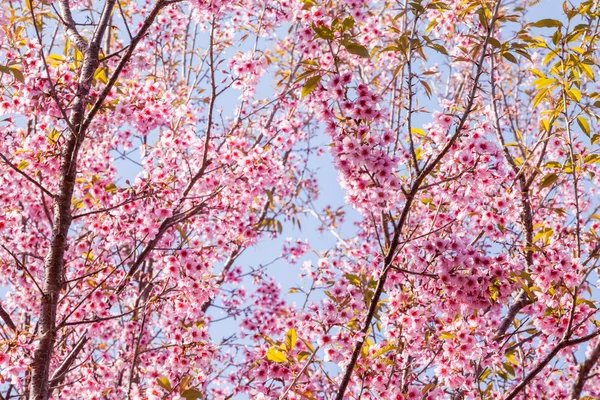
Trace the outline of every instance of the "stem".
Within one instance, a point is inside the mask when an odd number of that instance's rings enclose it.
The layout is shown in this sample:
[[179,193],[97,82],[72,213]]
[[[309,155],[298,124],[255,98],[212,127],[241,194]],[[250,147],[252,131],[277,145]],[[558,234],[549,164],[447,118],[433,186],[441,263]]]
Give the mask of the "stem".
[[577,377],[573,385],[571,395],[571,399],[576,400],[580,398],[583,391],[586,380],[589,379],[589,373],[594,366],[600,358],[600,342],[598,342],[594,348],[589,358],[579,365],[579,369]]
[[376,288],[361,332],[363,336],[356,344],[348,364],[346,368],[336,396],[334,400],[343,400],[348,385],[350,381],[359,356],[378,304],[387,278],[387,274],[393,262],[400,240],[400,236],[409,213],[412,203],[422,184],[426,178],[440,162],[460,136],[474,105],[480,78],[483,72],[483,63],[485,59],[487,47],[497,18],[501,2],[501,0],[496,2],[492,19],[482,46],[480,58],[479,58],[473,80],[473,85],[469,94],[466,107],[461,117],[454,133],[445,146],[435,158],[423,167],[413,184],[411,190],[408,194],[387,254],[384,259],[384,266]]
[[[98,57],[102,41],[109,23],[116,0],[106,0],[101,16],[90,41],[82,51],[84,58],[76,93],[71,108],[69,119],[70,128],[67,132],[64,146],[61,150],[60,175],[57,194],[53,199],[54,218],[52,225],[52,237],[44,262],[44,281],[38,322],[39,326],[39,334],[31,366],[29,393],[29,400],[47,400],[49,396],[50,366],[57,333],[56,322],[56,311],[63,280],[64,257],[67,245],[68,232],[72,222],[71,205],[77,174],[77,162],[79,151],[85,138],[87,128],[102,105],[111,88],[117,80],[124,66],[132,56],[134,50],[141,39],[147,32],[158,13],[169,2],[159,1],[144,23],[140,31],[119,64],[106,87],[86,116],[85,112],[94,74],[99,64]],[[61,1],[60,6],[64,8],[62,17],[70,15],[67,1]]]

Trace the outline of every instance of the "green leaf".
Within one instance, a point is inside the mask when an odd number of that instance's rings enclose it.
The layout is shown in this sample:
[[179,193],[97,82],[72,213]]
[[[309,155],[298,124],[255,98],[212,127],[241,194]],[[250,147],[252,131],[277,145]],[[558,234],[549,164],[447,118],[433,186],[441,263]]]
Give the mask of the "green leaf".
[[112,183],[105,186],[105,191],[109,192],[113,192],[117,191],[117,186],[113,183]]
[[15,79],[22,83],[24,82],[24,77],[22,73],[17,67],[11,66],[11,67],[0,65],[0,72],[5,73],[9,73],[13,75]]
[[548,187],[552,185],[556,182],[558,178],[557,174],[552,173],[545,176],[544,176],[540,182],[539,188],[542,189]]
[[533,23],[533,26],[540,28],[541,28],[562,27],[563,25],[561,21],[554,19],[543,19]]
[[511,376],[515,376],[515,371],[513,367],[508,363],[503,363],[504,370],[508,372]]
[[365,58],[370,58],[370,54],[367,48],[363,46],[358,43],[346,40],[345,39],[342,43],[342,44],[346,49],[349,53]]
[[439,44],[435,43],[432,43],[428,45],[428,46],[437,52],[444,55],[448,56],[449,54],[445,47]]
[[507,60],[512,63],[517,64],[518,62],[516,58],[513,54],[507,52],[503,52],[501,56]]
[[278,363],[282,363],[288,360],[285,354],[275,347],[273,346],[267,351],[266,356],[266,358],[271,361]]
[[185,390],[182,394],[181,392],[181,397],[183,397],[187,400],[193,400],[202,399],[203,397],[203,393],[198,390],[193,388]]
[[294,349],[296,343],[297,337],[297,336],[296,332],[294,328],[289,329],[286,334],[285,340],[287,347],[290,351]]
[[304,339],[301,339],[302,341],[311,352],[314,352],[315,350],[312,344],[308,341]]
[[335,37],[332,30],[325,26],[318,26],[314,24],[313,23],[312,27],[318,37],[328,40],[333,40]]
[[342,21],[342,26],[344,29],[345,30],[349,30],[353,28],[355,23],[354,17],[350,16],[346,18],[345,18],[343,22]]
[[301,93],[301,98],[305,97],[309,94],[315,89],[322,78],[322,76],[320,75],[316,75],[308,79],[302,88]]
[[172,388],[168,378],[165,376],[161,376],[163,377],[157,378],[157,382],[159,386],[170,392],[172,391]]

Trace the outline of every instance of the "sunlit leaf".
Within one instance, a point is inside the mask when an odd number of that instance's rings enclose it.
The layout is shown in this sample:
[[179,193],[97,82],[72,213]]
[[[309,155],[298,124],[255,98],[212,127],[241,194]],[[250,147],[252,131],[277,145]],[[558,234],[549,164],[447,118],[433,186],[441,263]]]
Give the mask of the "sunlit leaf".
[[307,96],[309,94],[315,89],[322,78],[322,76],[318,75],[316,75],[308,79],[302,88],[301,93],[301,97],[303,98]]
[[367,48],[363,46],[358,43],[350,41],[342,41],[342,44],[346,49],[349,53],[365,58],[370,58],[370,54]]
[[291,329],[287,331],[285,339],[286,344],[289,350],[293,350],[295,346],[297,338],[297,336],[296,332],[294,328],[291,328]]
[[557,174],[552,173],[545,176],[544,176],[540,182],[539,188],[542,189],[548,187],[552,185],[556,182],[558,178]]
[[172,388],[169,380],[166,376],[162,376],[162,377],[157,378],[157,381],[158,385],[162,387],[166,390],[170,392],[172,391]]
[[266,358],[271,361],[278,363],[282,363],[288,360],[285,354],[275,347],[273,346],[267,351],[266,356]]
[[563,25],[561,21],[555,19],[551,19],[547,18],[549,19],[543,19],[533,23],[533,26],[540,28],[541,28],[562,27]]

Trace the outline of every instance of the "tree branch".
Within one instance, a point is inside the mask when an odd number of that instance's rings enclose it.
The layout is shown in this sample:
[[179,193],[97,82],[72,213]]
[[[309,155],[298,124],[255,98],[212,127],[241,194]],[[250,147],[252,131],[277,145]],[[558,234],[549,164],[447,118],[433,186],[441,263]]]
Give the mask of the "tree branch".
[[86,51],[88,44],[85,38],[80,35],[76,27],[76,24],[72,16],[71,9],[70,10],[69,0],[59,0],[60,14],[61,19],[65,26],[66,34],[69,40],[79,51],[83,53]]
[[363,336],[355,345],[351,358],[346,368],[336,396],[334,400],[343,400],[348,385],[359,357],[378,305],[387,278],[387,274],[393,262],[398,246],[402,230],[407,219],[413,201],[422,183],[448,152],[460,136],[474,105],[480,78],[483,72],[483,66],[489,41],[491,36],[498,16],[501,0],[497,0],[494,10],[481,50],[481,54],[479,58],[473,79],[473,85],[467,99],[467,105],[457,125],[454,133],[447,143],[434,159],[425,165],[415,180],[408,195],[400,217],[388,252],[385,256],[381,275],[379,279],[361,332]]
[[74,362],[88,340],[87,335],[87,329],[82,335],[76,344],[71,351],[55,371],[50,379],[49,386],[52,388],[59,386],[64,379],[69,369]]

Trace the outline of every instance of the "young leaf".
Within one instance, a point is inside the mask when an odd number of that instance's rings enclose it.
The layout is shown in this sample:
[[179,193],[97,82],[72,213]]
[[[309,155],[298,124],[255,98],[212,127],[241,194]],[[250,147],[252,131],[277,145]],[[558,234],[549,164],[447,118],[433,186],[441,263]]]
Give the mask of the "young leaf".
[[287,359],[286,355],[274,346],[273,346],[267,351],[266,356],[266,358],[271,361],[278,363],[282,363],[286,361]]
[[563,27],[563,23],[558,20],[554,19],[543,19],[533,23],[533,26],[540,28]]
[[316,75],[308,79],[302,88],[301,93],[301,97],[303,98],[307,96],[309,94],[315,89],[322,78],[322,76],[318,75]]
[[163,377],[157,378],[157,381],[158,385],[162,387],[166,390],[170,392],[172,391],[172,388],[168,378],[165,376],[161,376]]
[[344,46],[349,53],[365,58],[370,58],[370,54],[367,48],[355,42],[344,40],[346,41],[342,41],[342,45]]
[[558,178],[557,174],[552,173],[545,176],[542,179],[539,186],[540,190],[550,186],[556,182]]
[[286,334],[285,341],[287,346],[290,351],[294,349],[296,343],[297,337],[297,336],[296,332],[294,328],[289,329]]
[[23,170],[29,165],[29,162],[24,160],[23,160],[21,161],[20,161],[17,167],[18,169],[22,171]]
[[203,397],[203,393],[198,390],[193,388],[185,390],[182,394],[181,392],[181,397],[185,398],[187,400],[193,400],[202,399]]

